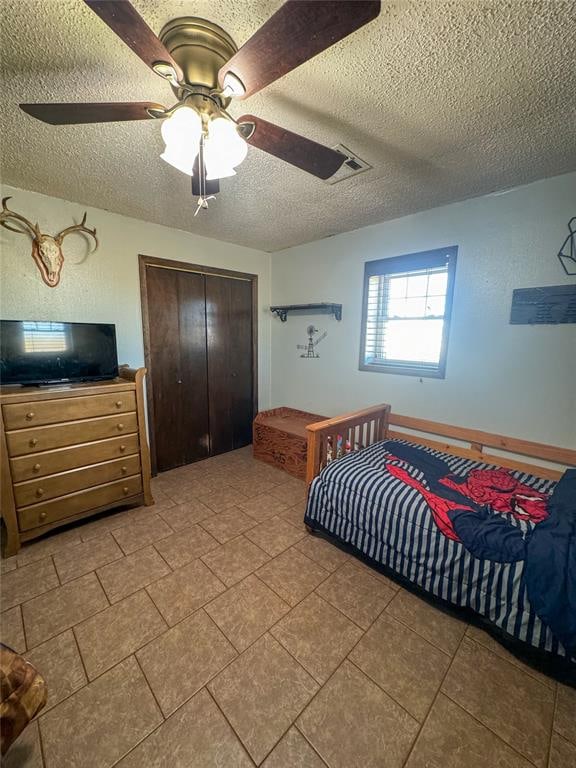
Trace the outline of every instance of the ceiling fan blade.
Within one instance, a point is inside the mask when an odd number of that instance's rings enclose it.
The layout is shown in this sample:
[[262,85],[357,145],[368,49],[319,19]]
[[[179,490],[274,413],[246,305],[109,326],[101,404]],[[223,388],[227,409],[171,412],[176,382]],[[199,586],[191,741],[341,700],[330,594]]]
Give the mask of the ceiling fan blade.
[[333,175],[347,159],[344,154],[252,115],[244,115],[238,119],[241,129],[243,124],[247,126],[254,125],[254,130],[246,136],[246,140],[250,145],[254,146],[322,179],[326,179]]
[[[154,65],[160,63],[166,63],[173,69],[177,80],[183,80],[183,72],[163,44],[138,13],[128,0],[84,0],[87,6],[102,19],[123,42],[127,45],[151,68],[158,74],[162,74],[154,69]],[[163,74],[166,79],[171,79]]]
[[153,109],[165,111],[164,106],[150,102],[119,103],[74,103],[20,104],[20,108],[29,115],[43,122],[55,125],[60,125],[140,120],[153,118],[146,110]]
[[240,98],[252,95],[358,29],[378,16],[381,5],[380,0],[315,0],[309,3],[298,0],[288,0],[238,51],[219,71],[219,84],[224,87],[226,74],[230,73],[240,80],[246,92]]

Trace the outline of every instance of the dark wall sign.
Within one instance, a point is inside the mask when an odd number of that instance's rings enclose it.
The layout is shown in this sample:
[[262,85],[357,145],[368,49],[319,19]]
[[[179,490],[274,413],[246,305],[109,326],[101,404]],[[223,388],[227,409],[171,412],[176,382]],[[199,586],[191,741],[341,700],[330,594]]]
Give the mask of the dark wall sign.
[[572,285],[550,286],[538,288],[514,289],[513,294],[510,320],[510,324],[549,324],[576,323],[576,284]]

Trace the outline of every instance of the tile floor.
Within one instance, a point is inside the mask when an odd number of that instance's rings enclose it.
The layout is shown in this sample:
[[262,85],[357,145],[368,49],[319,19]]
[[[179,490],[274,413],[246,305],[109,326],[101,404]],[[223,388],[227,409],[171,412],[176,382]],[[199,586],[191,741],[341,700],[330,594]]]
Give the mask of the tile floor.
[[33,543],[2,564],[1,640],[27,655],[46,677],[50,691],[47,707],[17,741],[3,763],[5,768],[251,768],[490,768],[574,768],[576,764],[576,691],[528,668],[481,631],[435,609],[331,545],[307,534],[302,523],[305,494],[304,484],[253,459],[249,448],[163,474],[153,480],[155,506],[116,512]]

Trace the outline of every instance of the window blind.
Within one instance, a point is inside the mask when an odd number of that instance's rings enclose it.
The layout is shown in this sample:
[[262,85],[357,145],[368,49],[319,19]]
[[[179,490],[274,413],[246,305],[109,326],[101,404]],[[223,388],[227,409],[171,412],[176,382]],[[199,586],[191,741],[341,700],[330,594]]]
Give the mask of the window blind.
[[443,375],[456,246],[451,248],[386,259],[367,263],[365,269],[365,286],[361,367],[372,370],[430,375]]
[[67,348],[66,334],[63,323],[51,322],[23,322],[24,342],[24,353],[31,353],[54,352],[64,352]]

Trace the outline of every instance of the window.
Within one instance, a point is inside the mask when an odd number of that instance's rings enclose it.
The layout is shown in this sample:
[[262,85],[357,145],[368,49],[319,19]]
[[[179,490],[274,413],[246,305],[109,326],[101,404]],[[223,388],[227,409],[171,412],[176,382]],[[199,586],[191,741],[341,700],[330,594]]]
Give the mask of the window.
[[64,352],[67,348],[66,332],[63,323],[51,322],[23,322],[24,348],[24,353],[59,352]]
[[444,378],[457,249],[457,245],[446,248],[373,261],[365,264],[360,370]]

